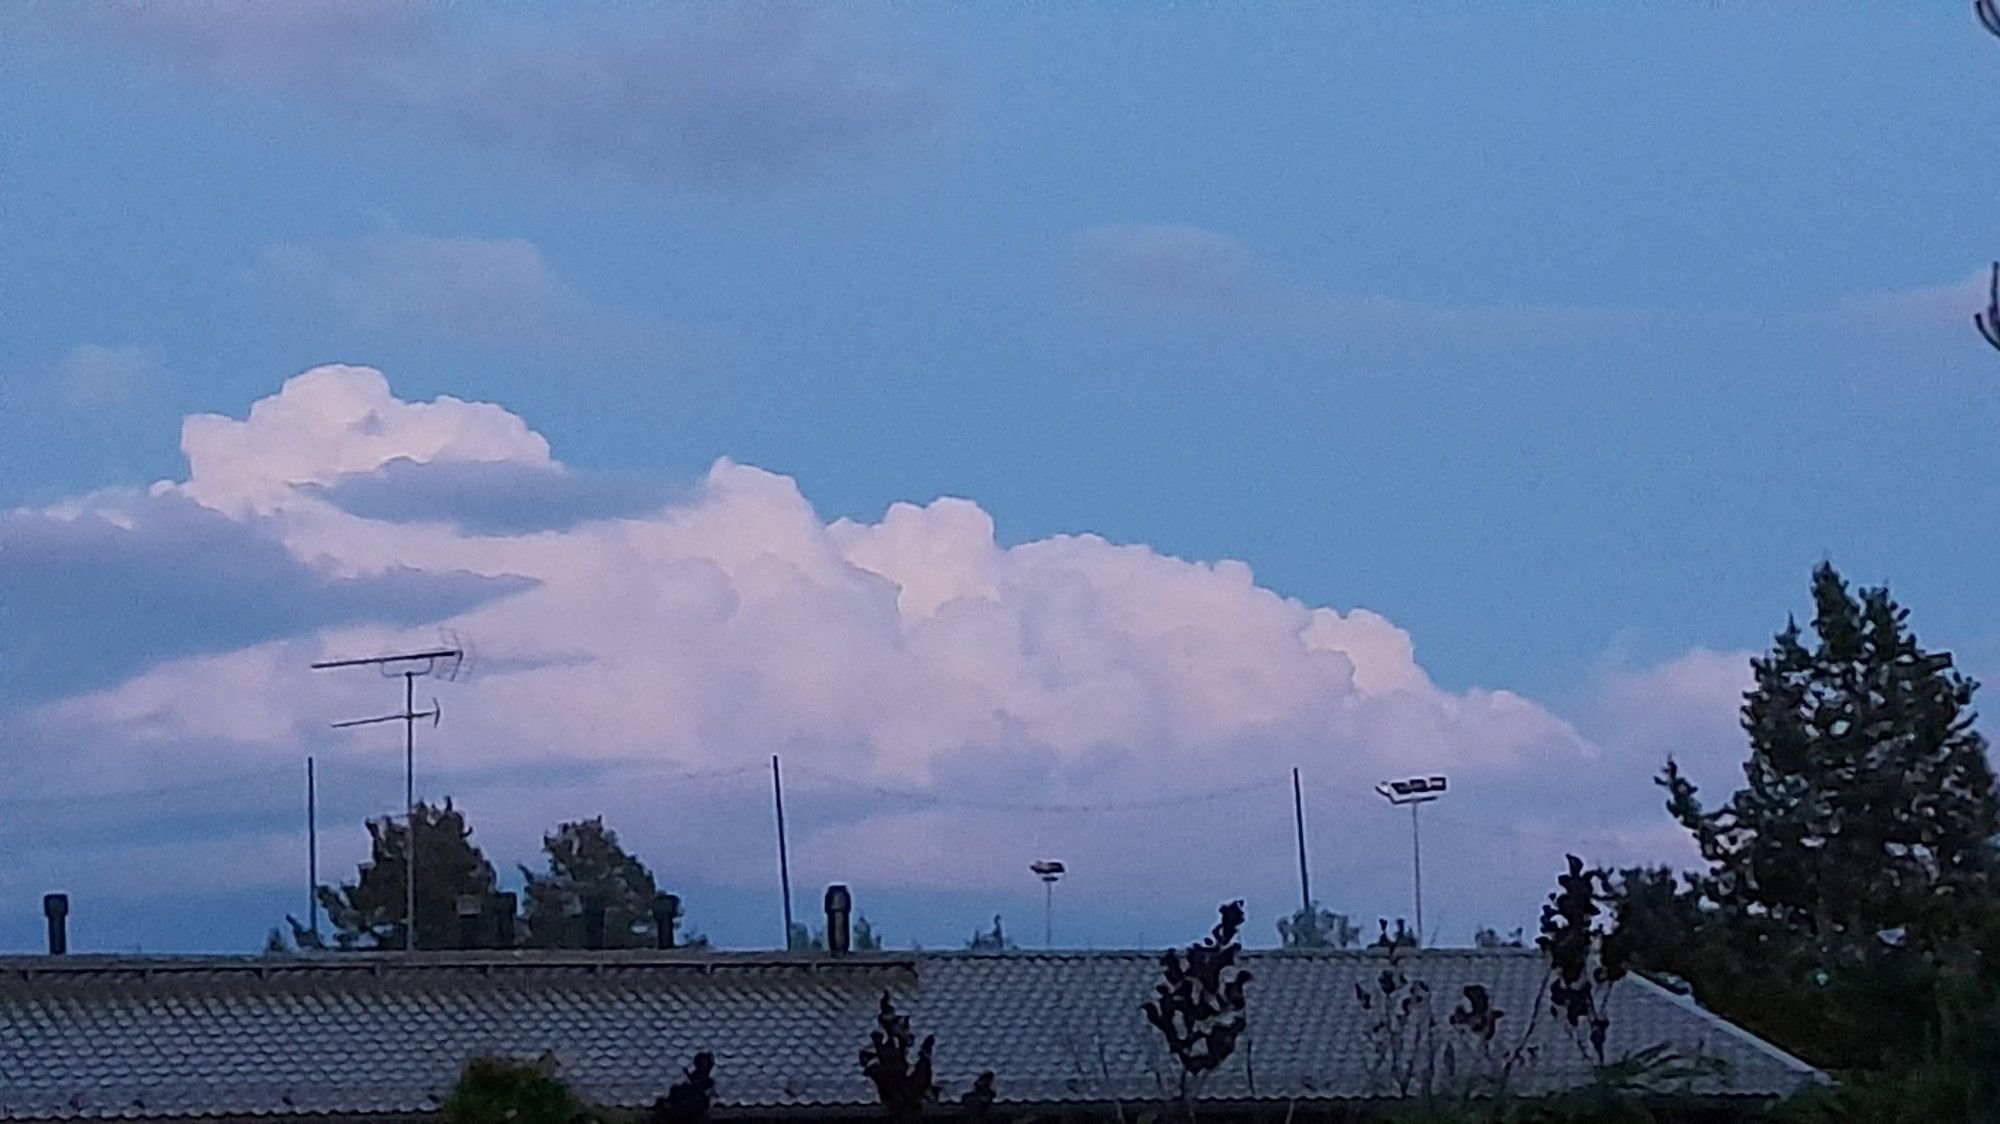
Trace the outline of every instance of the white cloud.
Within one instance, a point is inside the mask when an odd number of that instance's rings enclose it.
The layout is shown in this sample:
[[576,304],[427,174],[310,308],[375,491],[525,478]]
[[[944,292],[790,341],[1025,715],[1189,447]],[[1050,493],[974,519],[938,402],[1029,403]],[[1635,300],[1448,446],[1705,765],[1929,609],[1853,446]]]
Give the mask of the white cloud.
[[196,501],[226,513],[269,512],[284,506],[302,484],[330,485],[343,475],[373,470],[400,458],[423,462],[503,461],[554,468],[547,441],[514,415],[493,404],[464,402],[446,395],[428,403],[408,403],[394,397],[381,372],[365,367],[325,366],[288,379],[279,393],[255,403],[246,420],[205,413],[188,417],[182,425],[181,449],[191,469],[183,491]]
[[[678,869],[725,882],[763,879],[769,862],[757,792],[658,805],[673,781],[621,782],[655,769],[756,769],[777,752],[799,767],[801,878],[846,876],[902,886],[1009,887],[1027,849],[1058,846],[1097,872],[1105,904],[1184,877],[1283,903],[1290,862],[1246,857],[1287,854],[1288,802],[1262,790],[1214,806],[1051,818],[1030,836],[1009,806],[1056,803],[1100,806],[1276,779],[1301,764],[1316,792],[1360,799],[1314,829],[1346,903],[1401,891],[1395,866],[1367,860],[1389,831],[1366,788],[1385,774],[1447,770],[1485,821],[1508,815],[1494,800],[1560,776],[1565,801],[1609,776],[1592,743],[1539,704],[1506,691],[1441,689],[1422,669],[1409,634],[1376,612],[1306,605],[1259,586],[1245,563],[1191,561],[1081,533],[1004,546],[979,505],[957,497],[891,507],[879,521],[822,519],[790,478],[724,459],[686,499],[601,517],[518,521],[529,530],[469,533],[428,497],[416,522],[364,517],[330,502],[328,486],[381,470],[390,487],[414,464],[493,463],[560,474],[547,441],[503,407],[448,398],[405,403],[372,368],[321,367],[292,379],[241,419],[202,415],[184,425],[188,480],[155,487],[271,529],[295,556],[326,572],[517,575],[514,591],[413,631],[343,624],[245,649],[163,662],[123,683],[26,714],[26,726],[84,780],[197,760],[206,769],[263,768],[357,743],[322,724],[386,708],[379,679],[309,674],[311,658],[387,650],[449,629],[474,641],[487,674],[432,688],[445,701],[446,729],[427,738],[425,785],[457,794],[495,838],[533,847],[533,828],[566,813],[609,810],[634,842],[670,850]],[[1518,868],[1512,880],[1437,871],[1438,893],[1460,895],[1494,922],[1537,899],[1548,871]],[[501,784],[524,769],[570,778],[558,810],[552,785]],[[1693,669],[1657,677],[1669,686],[1702,679]],[[874,787],[917,793],[898,808]]]

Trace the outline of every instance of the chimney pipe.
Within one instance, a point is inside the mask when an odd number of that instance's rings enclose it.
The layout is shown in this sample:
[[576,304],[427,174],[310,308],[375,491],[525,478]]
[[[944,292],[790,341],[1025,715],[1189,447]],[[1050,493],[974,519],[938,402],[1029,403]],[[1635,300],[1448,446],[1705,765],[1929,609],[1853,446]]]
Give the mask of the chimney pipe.
[[655,894],[652,904],[652,913],[657,949],[668,950],[676,947],[676,927],[681,902],[677,895],[666,893]]
[[481,898],[477,895],[461,895],[456,900],[457,928],[457,947],[461,949],[474,949],[481,946]]
[[824,903],[826,918],[826,943],[828,954],[837,956],[847,954],[851,948],[850,919],[852,908],[852,897],[845,884],[831,884],[825,892]]
[[585,903],[583,916],[584,928],[584,943],[587,950],[602,950],[605,946],[607,908],[602,900],[593,900]]
[[47,924],[47,935],[48,953],[53,956],[66,955],[68,948],[66,917],[69,912],[69,899],[66,893],[48,893],[43,900],[43,909]]
[[513,892],[502,892],[495,895],[494,920],[495,944],[497,948],[508,949],[514,948],[516,944],[515,923],[518,906],[518,896]]

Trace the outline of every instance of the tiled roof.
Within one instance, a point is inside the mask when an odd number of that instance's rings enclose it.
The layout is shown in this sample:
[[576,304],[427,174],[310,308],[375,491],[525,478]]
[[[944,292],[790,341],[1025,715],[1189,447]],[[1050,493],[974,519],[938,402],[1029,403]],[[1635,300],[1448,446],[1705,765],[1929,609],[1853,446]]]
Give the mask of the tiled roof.
[[[1140,952],[858,954],[846,957],[679,953],[356,955],[303,959],[0,958],[0,1121],[401,1114],[436,1109],[470,1055],[534,1057],[550,1051],[581,1094],[602,1105],[643,1106],[662,1094],[697,1050],[715,1054],[718,1104],[740,1108],[874,1105],[875,1095],[856,1064],[885,989],[922,1034],[937,1034],[937,1078],[946,1100],[961,1094],[981,1070],[995,1070],[1002,1102],[1150,1102],[1172,1095],[1177,1070],[1139,1009],[1158,976],[1157,953]],[[1202,1088],[1204,1098],[1342,1099],[1394,1095],[1370,1055],[1354,988],[1381,973],[1380,952],[1247,952],[1250,1036]],[[1818,1077],[1809,1067],[1646,980],[1631,976],[1614,991],[1608,1053],[1614,1058],[1660,1042],[1723,1060],[1727,1073],[1702,1090],[1713,1095],[1776,1096]],[[1514,1036],[1541,999],[1544,963],[1534,952],[1430,950],[1404,960],[1406,972],[1432,987],[1441,1025],[1466,983],[1485,984]],[[1546,1014],[1536,1030],[1537,1056],[1515,1081],[1526,1091],[1574,1084],[1591,1073],[1578,1048]],[[1458,1042],[1453,1054],[1469,1072],[1475,1052]]]

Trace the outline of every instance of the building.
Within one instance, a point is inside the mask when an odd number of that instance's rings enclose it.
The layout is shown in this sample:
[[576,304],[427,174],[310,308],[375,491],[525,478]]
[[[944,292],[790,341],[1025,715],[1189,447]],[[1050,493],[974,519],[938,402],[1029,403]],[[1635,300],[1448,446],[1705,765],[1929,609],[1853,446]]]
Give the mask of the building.
[[[1129,1109],[1173,1099],[1179,1071],[1139,1009],[1158,977],[1157,952],[856,953],[843,956],[646,951],[577,953],[482,952],[251,958],[48,956],[0,958],[0,1118],[9,1121],[389,1121],[435,1112],[469,1056],[553,1057],[580,1094],[605,1107],[650,1106],[699,1050],[714,1053],[718,1115],[864,1117],[879,1111],[857,1062],[886,992],[921,1034],[935,1034],[940,1102],[955,1102],[983,1070],[995,1073],[1000,1109]],[[1401,1095],[1355,991],[1376,986],[1389,960],[1373,951],[1248,951],[1249,1032],[1233,1056],[1199,1088],[1202,1101],[1248,1109],[1352,1106]],[[1514,1087],[1529,1094],[1587,1082],[1593,1070],[1566,1027],[1546,1012],[1546,963],[1534,949],[1407,952],[1398,966],[1431,989],[1437,1026],[1429,1048],[1406,1036],[1438,1082],[1468,1080],[1491,1061],[1468,1031],[1447,1022],[1466,985],[1485,986],[1502,1015],[1494,1042],[1511,1044],[1543,1006]],[[1632,975],[1613,990],[1607,1055],[1618,1059],[1657,1043],[1721,1063],[1695,1090],[1712,1107],[1782,1096],[1822,1077],[1810,1067],[1651,981]]]

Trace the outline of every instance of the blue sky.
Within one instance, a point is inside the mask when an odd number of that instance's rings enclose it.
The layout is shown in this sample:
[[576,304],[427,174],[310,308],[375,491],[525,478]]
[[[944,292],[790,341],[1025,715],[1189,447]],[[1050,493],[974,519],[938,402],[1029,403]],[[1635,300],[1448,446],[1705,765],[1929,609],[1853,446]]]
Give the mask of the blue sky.
[[[1787,6],[1096,6],[596,11],[516,8],[12,9],[0,26],[0,505],[18,508],[0,543],[16,547],[0,751],[23,801],[67,798],[28,756],[77,749],[47,707],[188,655],[326,635],[376,595],[385,626],[450,620],[509,579],[481,558],[405,559],[399,540],[332,564],[303,545],[294,508],[241,506],[213,519],[129,494],[155,480],[188,481],[180,421],[205,412],[239,418],[297,372],[335,362],[380,369],[397,399],[495,402],[542,436],[575,478],[537,492],[426,473],[417,454],[308,479],[357,518],[461,502],[460,530],[531,507],[551,527],[713,490],[718,457],[791,477],[822,519],[877,524],[891,503],[965,496],[991,517],[1000,548],[1083,532],[1177,558],[1247,562],[1257,586],[1310,606],[1372,610],[1406,633],[1437,692],[1515,691],[1592,743],[1620,824],[1651,814],[1642,778],[1662,749],[1695,742],[1727,758],[1729,682],[1694,706],[1651,680],[1760,645],[1803,600],[1810,565],[1828,556],[1856,580],[1891,582],[1925,638],[2000,676],[2000,592],[1992,583],[2000,362],[1970,331],[1981,271],[2000,250],[1993,88],[2000,46],[1956,8],[1886,4]],[[76,659],[47,609],[80,588],[135,589],[174,571],[85,536],[65,541],[33,512],[108,502],[187,557],[222,556],[262,577],[226,582],[283,610],[128,611],[83,633],[129,637],[142,662]],[[970,930],[991,892],[893,883],[903,932]],[[171,916],[134,940],[242,945],[263,931],[253,889],[215,888],[235,922]],[[1537,765],[1523,764],[1458,803],[1467,822],[1512,826],[1536,815]],[[0,941],[30,942],[34,885],[9,885]],[[1460,918],[1527,919],[1533,902],[1466,891]],[[847,763],[878,787],[940,785],[945,757],[914,773]],[[1400,882],[1356,873],[1355,909],[1393,910]],[[263,746],[254,767],[276,769],[301,747]],[[1183,792],[1202,778],[1163,769],[1154,787]],[[173,751],[201,765],[199,730]],[[1133,938],[1107,917],[1090,939]],[[540,466],[516,444],[493,461]],[[718,874],[717,898],[752,892]],[[1257,767],[1294,763],[1281,743]]]

